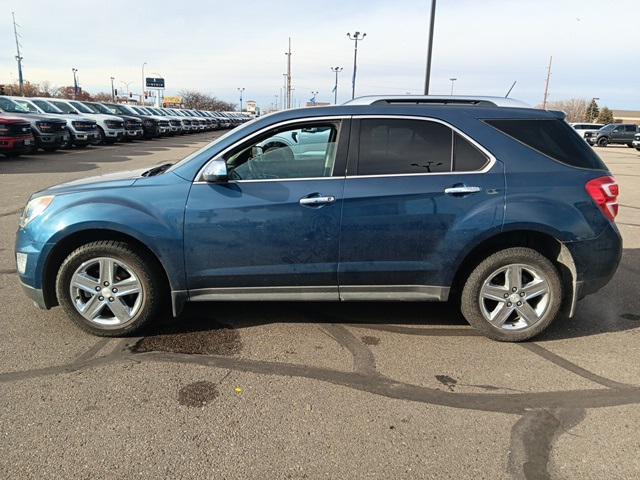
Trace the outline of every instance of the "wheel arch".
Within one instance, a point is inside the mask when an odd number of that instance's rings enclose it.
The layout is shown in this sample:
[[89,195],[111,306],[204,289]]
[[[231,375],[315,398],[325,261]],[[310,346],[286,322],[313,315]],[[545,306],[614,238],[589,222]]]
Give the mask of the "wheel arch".
[[167,272],[164,266],[154,251],[138,239],[128,234],[119,231],[106,229],[88,229],[74,232],[58,240],[55,245],[49,253],[43,266],[42,285],[43,294],[46,307],[49,308],[58,305],[55,286],[57,273],[65,258],[73,251],[77,248],[83,245],[94,241],[105,240],[121,241],[128,243],[146,254],[151,260],[155,262],[163,276],[162,280],[167,289],[170,290],[171,286]]
[[525,229],[517,229],[498,233],[480,241],[467,252],[458,264],[451,286],[451,298],[459,301],[464,283],[473,269],[486,258],[492,254],[504,249],[514,247],[524,247],[533,249],[546,257],[558,268],[563,285],[564,293],[563,303],[567,314],[573,316],[577,299],[577,273],[574,260],[568,248],[550,233],[537,230]]

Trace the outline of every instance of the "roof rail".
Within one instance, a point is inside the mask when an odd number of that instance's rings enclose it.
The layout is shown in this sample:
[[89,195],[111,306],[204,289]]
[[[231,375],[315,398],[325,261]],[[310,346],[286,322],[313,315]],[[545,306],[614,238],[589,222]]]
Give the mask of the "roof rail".
[[524,102],[510,98],[487,96],[443,96],[421,95],[374,95],[372,96],[363,96],[345,102],[344,105],[408,105],[412,104],[419,105],[462,105],[485,106],[501,107],[520,108],[532,108]]

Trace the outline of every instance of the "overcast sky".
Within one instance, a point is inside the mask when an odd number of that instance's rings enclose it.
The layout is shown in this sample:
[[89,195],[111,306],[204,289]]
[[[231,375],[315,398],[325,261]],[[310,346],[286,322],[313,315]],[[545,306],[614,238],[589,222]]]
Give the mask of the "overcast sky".
[[[339,100],[349,99],[353,59],[353,43],[345,35],[356,30],[367,33],[366,39],[359,45],[357,95],[387,93],[421,93],[423,89],[430,0],[325,0],[318,2],[281,0],[261,1],[130,1],[112,0],[108,2],[23,0],[4,0],[0,20],[0,83],[18,81],[10,10],[14,10],[21,29],[24,79],[37,83],[47,80],[54,86],[72,85],[72,67],[78,68],[81,87],[92,93],[111,90],[109,77],[114,76],[117,89],[124,89],[122,82],[130,82],[131,91],[140,92],[142,62],[149,77],[159,73],[166,78],[167,96],[184,89],[197,89],[237,103],[237,87],[245,87],[244,99],[255,99],[266,107],[280,91],[286,66],[285,50],[288,36],[292,36],[293,97],[301,102],[307,101],[315,89],[321,102],[332,99],[333,75],[330,66],[343,66],[339,86]],[[553,55],[550,100],[600,97],[600,104],[613,108],[640,110],[640,28],[638,24],[638,0],[617,0],[609,6],[601,0],[437,0],[431,94],[449,94],[451,77],[456,77],[456,94],[504,95],[514,80],[518,82],[511,95],[534,105],[542,102],[548,58]]]

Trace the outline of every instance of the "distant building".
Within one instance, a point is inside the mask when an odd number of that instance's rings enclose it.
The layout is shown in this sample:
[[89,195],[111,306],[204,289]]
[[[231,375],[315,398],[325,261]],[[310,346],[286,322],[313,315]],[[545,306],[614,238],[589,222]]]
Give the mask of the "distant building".
[[640,111],[624,110],[612,110],[613,115],[615,123],[627,123],[640,125]]
[[245,111],[251,115],[256,115],[257,111],[257,105],[256,101],[252,100],[247,100],[245,104]]

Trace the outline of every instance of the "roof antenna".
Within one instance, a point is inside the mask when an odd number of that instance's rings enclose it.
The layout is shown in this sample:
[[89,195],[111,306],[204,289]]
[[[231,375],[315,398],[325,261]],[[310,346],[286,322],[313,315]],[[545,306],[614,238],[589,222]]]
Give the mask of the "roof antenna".
[[508,99],[509,95],[516,84],[517,83],[517,79],[516,82],[515,80],[509,89],[505,96],[506,99],[507,97]]

